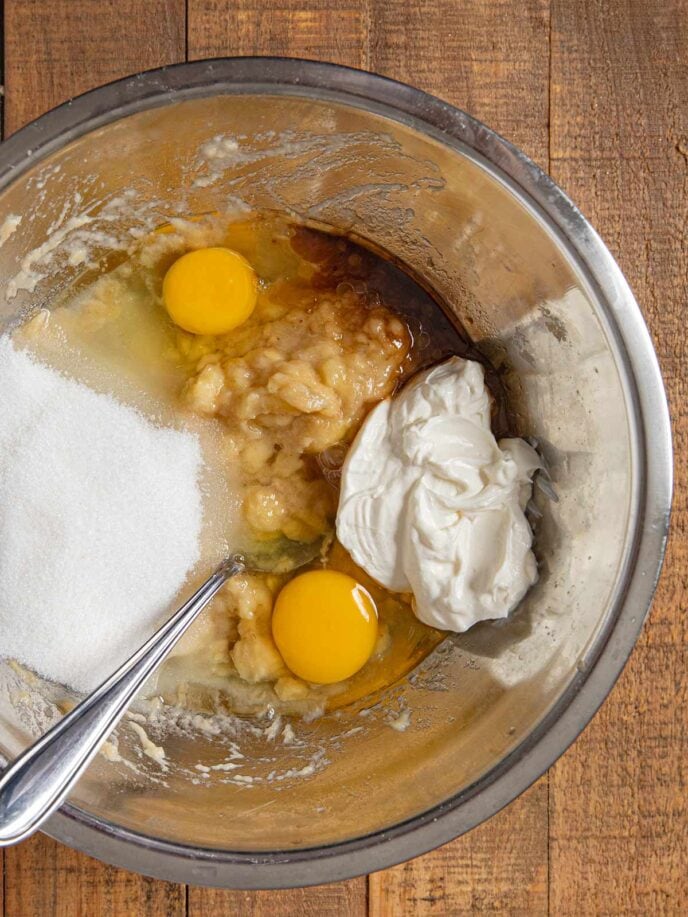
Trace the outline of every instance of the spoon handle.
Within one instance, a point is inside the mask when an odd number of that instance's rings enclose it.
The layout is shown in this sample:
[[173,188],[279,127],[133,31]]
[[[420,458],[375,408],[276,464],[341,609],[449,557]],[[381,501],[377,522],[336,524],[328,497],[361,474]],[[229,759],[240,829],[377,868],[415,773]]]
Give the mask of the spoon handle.
[[210,576],[181,608],[135,653],[98,688],[9,765],[0,779],[0,847],[11,845],[28,837],[59,807],[124,713],[141,686],[227,579],[245,570],[242,558],[235,556],[229,558]]

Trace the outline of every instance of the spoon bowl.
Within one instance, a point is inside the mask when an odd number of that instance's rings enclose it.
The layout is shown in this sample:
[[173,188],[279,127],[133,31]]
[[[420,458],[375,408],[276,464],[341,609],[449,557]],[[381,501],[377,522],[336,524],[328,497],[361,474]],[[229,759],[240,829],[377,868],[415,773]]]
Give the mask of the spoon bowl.
[[92,693],[10,764],[0,779],[0,847],[18,843],[33,834],[62,803],[148,678],[229,578],[250,569],[266,572],[290,572],[310,562],[321,553],[323,539],[303,543],[281,538],[253,551],[249,561],[239,554],[228,556],[176,613],[135,653]]

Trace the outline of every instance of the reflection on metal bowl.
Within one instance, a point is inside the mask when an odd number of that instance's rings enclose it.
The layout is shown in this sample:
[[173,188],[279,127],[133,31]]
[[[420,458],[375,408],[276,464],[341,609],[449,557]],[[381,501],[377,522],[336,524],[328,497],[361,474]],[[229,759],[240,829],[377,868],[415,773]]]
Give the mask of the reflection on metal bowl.
[[[16,134],[0,150],[0,222],[5,221],[0,259],[7,295],[3,318],[8,323],[69,285],[85,282],[133,238],[180,213],[200,213],[238,204],[326,224],[390,253],[433,289],[501,373],[521,435],[536,437],[544,452],[559,502],[540,497],[537,540],[540,580],[512,619],[447,639],[411,677],[366,705],[340,710],[299,728],[296,742],[275,741],[243,720],[234,725],[247,768],[244,781],[227,779],[227,748],[188,721],[166,726],[166,770],[153,758],[139,757],[133,770],[112,755],[98,759],[48,830],[54,837],[105,860],[169,880],[232,887],[269,887],[318,883],[386,867],[449,840],[489,817],[534,781],[578,735],[610,690],[642,626],[661,564],[671,495],[670,432],[662,382],[640,312],[616,264],[587,222],[552,182],[517,150],[467,115],[410,87],[346,68],[297,60],[244,58],[185,64],[114,83],[58,108]],[[15,671],[5,665],[0,680],[0,752],[14,755],[36,729]],[[137,736],[123,728],[119,752],[125,759]]]

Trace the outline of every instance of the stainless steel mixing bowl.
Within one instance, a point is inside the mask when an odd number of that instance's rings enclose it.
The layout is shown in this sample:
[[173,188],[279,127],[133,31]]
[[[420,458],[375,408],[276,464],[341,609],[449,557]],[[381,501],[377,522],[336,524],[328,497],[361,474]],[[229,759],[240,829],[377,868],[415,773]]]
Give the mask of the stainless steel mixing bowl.
[[[605,698],[633,647],[653,594],[666,538],[671,488],[670,429],[660,373],[640,311],[619,269],[596,233],[552,181],[515,148],[468,115],[413,88],[356,70],[312,62],[249,58],[199,62],[146,73],[96,90],[52,111],[10,138],[0,150],[0,267],[7,296],[3,308],[6,321],[51,302],[67,285],[83,283],[140,233],[173,216],[239,206],[274,208],[355,234],[397,256],[429,284],[501,369],[523,434],[537,437],[546,455],[558,503],[540,494],[536,544],[542,578],[512,619],[451,638],[409,679],[372,701],[367,712],[345,711],[300,727],[303,746],[270,742],[260,730],[239,736],[246,780],[227,782],[227,771],[198,771],[226,758],[216,739],[187,725],[163,735],[169,770],[138,754],[131,730],[121,728],[120,751],[136,765],[98,760],[48,830],[53,836],[104,860],[166,879],[221,886],[270,887],[324,882],[382,868],[442,844],[489,817],[532,783],[572,742]],[[13,755],[40,726],[31,690],[5,665],[0,690],[0,751]],[[409,710],[410,728],[400,730],[396,712]]]

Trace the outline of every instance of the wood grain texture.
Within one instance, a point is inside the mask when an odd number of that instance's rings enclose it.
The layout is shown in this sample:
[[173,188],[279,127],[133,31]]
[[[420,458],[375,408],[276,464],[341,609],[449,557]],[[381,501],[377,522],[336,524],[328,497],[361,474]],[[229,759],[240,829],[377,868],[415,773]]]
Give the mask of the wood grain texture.
[[[548,165],[549,8],[547,0],[527,0],[519,4],[517,16],[509,0],[469,0],[460,4],[450,0],[434,0],[430,3],[409,3],[405,0],[372,0],[370,7],[369,69],[418,86],[470,112],[516,143],[546,169]],[[489,911],[504,914],[539,915],[547,912],[548,850],[547,846],[548,792],[546,775],[538,785],[485,825],[441,849],[392,870],[372,875],[369,881],[369,912],[376,917],[411,914],[459,915]]]
[[5,917],[132,917],[136,915],[155,917],[184,917],[186,906],[186,891],[184,886],[161,882],[105,865],[39,834],[19,846],[5,850]]
[[326,0],[188,0],[188,56],[190,60],[219,56],[252,55],[267,55],[304,57],[363,67],[367,65],[367,5],[365,0],[345,0],[336,4]]
[[369,917],[392,917],[396,915],[451,915],[455,917],[485,912],[532,917],[546,914],[548,896],[547,831],[548,786],[544,778],[502,812],[464,837],[428,854],[386,871],[369,876]]
[[48,109],[74,95],[134,72],[183,60],[185,53],[185,0],[41,0],[4,0],[5,83],[6,92],[5,131],[9,134]]
[[310,888],[272,891],[233,891],[192,887],[188,889],[188,917],[258,917],[335,917],[360,917],[367,914],[365,879]]
[[548,165],[549,0],[522,0],[516,9],[512,0],[438,0],[411,3],[406,0],[370,0],[369,65],[372,70],[412,84],[449,101],[485,122],[519,146],[545,169]]
[[551,772],[551,903],[553,914],[685,914],[687,905],[686,836],[688,825],[688,738],[686,665],[688,538],[688,467],[684,459],[688,445],[686,318],[688,175],[688,8],[685,2],[554,2],[552,6],[552,173],[601,232],[630,281],[649,324],[663,368],[672,407],[676,455],[676,492],[670,548],[650,620],[619,684],[591,726]]
[[[280,55],[312,58],[357,66],[366,66],[366,40],[367,32],[366,3],[346,0],[340,5],[320,0],[188,0],[188,59],[238,55]],[[366,913],[367,884],[365,877],[348,882],[307,889],[272,892],[244,892],[189,888],[189,917],[219,917],[230,914],[240,917],[260,917],[276,914],[292,917],[343,914],[357,917]]]
[[[65,99],[132,72],[185,59],[185,0],[18,0],[4,0],[5,136]],[[121,917],[134,914],[179,917],[186,911],[186,888],[162,883],[104,865],[41,836],[5,852],[4,879],[6,917]]]

